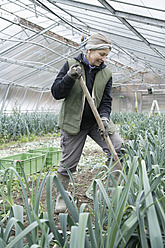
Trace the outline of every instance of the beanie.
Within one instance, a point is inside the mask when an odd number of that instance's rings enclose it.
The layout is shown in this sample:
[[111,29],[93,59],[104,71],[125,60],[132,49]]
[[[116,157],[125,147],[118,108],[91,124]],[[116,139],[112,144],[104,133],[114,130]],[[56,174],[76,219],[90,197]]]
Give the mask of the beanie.
[[110,49],[111,51],[112,45],[111,40],[108,39],[104,34],[100,33],[96,33],[96,34],[91,35],[87,42],[86,47],[87,50],[91,50],[104,49]]

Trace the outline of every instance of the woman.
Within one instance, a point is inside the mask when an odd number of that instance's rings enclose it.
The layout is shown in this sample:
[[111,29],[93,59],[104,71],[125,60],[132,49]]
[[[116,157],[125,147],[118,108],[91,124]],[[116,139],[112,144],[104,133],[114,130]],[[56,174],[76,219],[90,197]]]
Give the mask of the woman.
[[[86,46],[86,54],[81,53],[77,57],[66,62],[61,69],[54,82],[51,89],[52,94],[56,100],[64,99],[60,112],[59,119],[59,125],[61,132],[61,139],[62,157],[58,169],[58,178],[66,191],[69,183],[69,177],[66,169],[66,165],[72,174],[75,170],[80,159],[87,135],[89,135],[103,150],[107,154],[107,158],[110,159],[111,154],[105,141],[102,136],[102,130],[99,130],[96,120],[80,86],[79,79],[82,76],[91,95],[94,99],[97,109],[102,120],[106,131],[106,135],[109,135],[112,143],[118,156],[120,156],[120,150],[122,146],[122,140],[118,133],[115,131],[114,126],[110,121],[110,117],[112,100],[111,94],[112,82],[112,72],[106,67],[105,60],[111,49],[111,42],[104,34],[98,33],[91,36],[88,40]],[[60,194],[58,194],[55,210],[57,213],[66,211],[66,206]]]

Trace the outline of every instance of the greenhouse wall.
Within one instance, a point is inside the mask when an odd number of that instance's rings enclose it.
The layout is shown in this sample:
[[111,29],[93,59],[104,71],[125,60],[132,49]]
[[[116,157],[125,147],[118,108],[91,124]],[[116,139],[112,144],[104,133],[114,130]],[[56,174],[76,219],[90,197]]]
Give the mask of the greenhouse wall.
[[[1,84],[0,87],[0,108],[1,112],[6,113],[12,113],[17,111],[22,112],[52,112],[59,113],[62,101],[56,101],[52,96],[50,90],[39,90],[32,88],[27,88],[20,86],[16,86]],[[141,89],[141,88],[137,90],[137,87],[128,87],[125,86],[121,87],[114,87],[112,90],[112,95],[113,99],[112,104],[112,112],[135,112],[136,100],[137,95],[137,104],[139,113],[144,112],[149,112],[152,104],[154,100],[157,100],[159,106],[160,112],[165,112],[165,103],[164,105],[165,93],[161,89],[155,91],[149,95],[147,89]]]
[[[112,94],[113,99],[112,106],[112,111],[115,112],[135,112],[135,106],[137,106],[138,106],[138,112],[141,113],[150,112],[150,110],[154,100],[156,100],[158,104],[159,109],[161,113],[165,113],[165,92],[162,90],[156,90],[151,94],[149,94],[147,89],[143,90],[139,89],[140,90],[136,91],[136,88],[132,88],[122,87],[124,88],[117,89],[113,89]],[[136,95],[137,97],[137,105],[136,104]],[[155,112],[157,112],[157,109],[155,109]]]
[[0,85],[0,108],[1,112],[6,113],[11,113],[16,111],[25,112],[44,112],[48,111],[53,112],[60,108],[59,105],[60,103],[55,100],[52,96],[50,92],[50,90],[39,90],[32,88],[28,88],[19,86],[5,85]]

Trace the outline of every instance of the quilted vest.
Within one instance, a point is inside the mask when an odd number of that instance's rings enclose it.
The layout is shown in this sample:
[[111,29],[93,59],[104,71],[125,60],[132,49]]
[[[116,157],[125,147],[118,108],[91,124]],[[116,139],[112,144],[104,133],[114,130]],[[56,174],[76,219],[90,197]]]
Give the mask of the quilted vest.
[[[85,102],[85,96],[81,87],[78,79],[77,79],[69,94],[68,95],[63,101],[60,112],[58,126],[63,130],[68,133],[72,135],[76,135],[80,130],[80,126]],[[97,109],[99,108],[104,91],[105,87],[107,83],[110,79],[112,75],[112,73],[109,68],[104,68],[97,72],[97,73],[95,77],[92,96],[93,96]],[[80,63],[74,59],[72,59],[68,61],[69,67],[75,63],[79,63],[81,67],[83,75],[82,76],[84,80],[85,78],[85,73],[84,66]]]

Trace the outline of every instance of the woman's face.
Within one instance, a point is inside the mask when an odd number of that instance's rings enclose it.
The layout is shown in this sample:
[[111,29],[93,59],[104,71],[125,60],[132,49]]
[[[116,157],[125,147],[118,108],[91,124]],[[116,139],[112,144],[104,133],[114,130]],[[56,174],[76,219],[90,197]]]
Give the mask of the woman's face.
[[105,62],[105,60],[110,51],[110,49],[102,49],[98,50],[88,50],[86,56],[87,59],[91,66],[101,66],[99,65],[103,62]]

